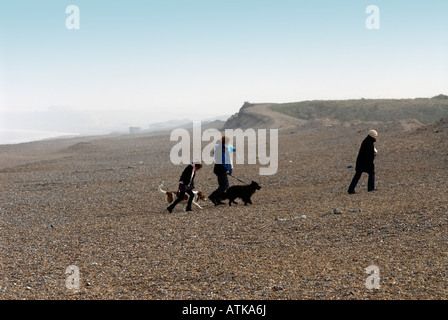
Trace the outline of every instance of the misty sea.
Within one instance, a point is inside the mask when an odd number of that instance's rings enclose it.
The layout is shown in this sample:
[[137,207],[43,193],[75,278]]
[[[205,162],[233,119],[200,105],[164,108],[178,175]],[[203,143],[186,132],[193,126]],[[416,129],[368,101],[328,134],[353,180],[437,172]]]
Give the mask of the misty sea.
[[58,138],[63,137],[68,137],[79,136],[79,134],[77,133],[60,132],[48,131],[24,130],[18,130],[0,129],[0,145],[9,144],[16,144],[37,141],[41,140]]

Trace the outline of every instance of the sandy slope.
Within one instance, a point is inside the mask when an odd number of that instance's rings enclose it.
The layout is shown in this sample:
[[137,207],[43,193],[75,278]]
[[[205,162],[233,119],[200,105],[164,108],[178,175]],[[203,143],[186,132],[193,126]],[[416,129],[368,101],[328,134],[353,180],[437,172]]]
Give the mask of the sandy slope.
[[[166,189],[174,189],[183,167],[173,165],[168,158],[173,144],[167,135],[127,136],[85,140],[64,140],[0,148],[0,299],[360,299],[447,299],[448,209],[448,132],[446,119],[437,124],[407,130],[378,123],[377,192],[366,193],[366,175],[361,179],[357,195],[347,195],[346,190],[354,172],[348,166],[353,165],[361,142],[373,124],[354,123],[290,128],[279,133],[279,170],[275,176],[258,176],[259,165],[237,165],[234,175],[246,181],[256,180],[264,187],[253,196],[253,206],[215,206],[205,203],[204,209],[186,213],[179,207],[171,214],[166,213],[163,196],[156,188],[164,180]],[[218,186],[211,166],[205,166],[197,177],[197,188],[209,194]],[[65,269],[72,265],[79,267],[81,279],[79,292],[67,289]],[[380,268],[379,289],[366,289],[367,269],[371,264]],[[342,214],[328,214],[336,207]],[[231,185],[240,183],[230,179]]]
[[271,103],[263,103],[251,105],[246,103],[240,110],[240,111],[228,120],[224,126],[226,128],[252,128],[256,129],[260,128],[267,129],[273,128],[282,130],[285,129],[295,128],[304,125],[307,121],[296,118],[271,110],[271,106],[276,105]]

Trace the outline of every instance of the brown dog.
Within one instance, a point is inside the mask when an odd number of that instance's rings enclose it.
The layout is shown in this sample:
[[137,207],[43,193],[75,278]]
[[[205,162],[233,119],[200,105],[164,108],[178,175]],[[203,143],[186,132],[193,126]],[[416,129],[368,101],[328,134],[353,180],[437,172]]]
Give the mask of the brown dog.
[[[171,205],[177,198],[177,191],[165,191],[162,189],[163,183],[159,185],[158,190],[162,193],[166,194],[167,198],[166,199],[167,206]],[[192,203],[201,209],[203,208],[198,204],[198,200],[207,201],[207,198],[204,193],[201,192],[196,190],[193,190],[194,197]],[[189,195],[186,193],[183,200],[186,201],[189,199]]]

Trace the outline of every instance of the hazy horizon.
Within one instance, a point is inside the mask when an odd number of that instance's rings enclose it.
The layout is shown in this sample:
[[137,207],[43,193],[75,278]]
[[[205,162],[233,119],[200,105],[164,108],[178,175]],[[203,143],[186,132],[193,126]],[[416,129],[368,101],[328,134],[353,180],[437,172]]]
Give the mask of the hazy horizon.
[[184,117],[177,117],[170,118],[170,114],[158,114],[158,116],[151,112],[127,110],[77,110],[69,108],[56,107],[52,107],[45,111],[23,112],[0,112],[0,116],[5,122],[0,128],[0,144],[14,144],[61,137],[70,136],[84,136],[118,134],[124,134],[129,133],[131,127],[136,127],[140,128],[142,132],[168,128],[177,124],[182,125],[191,121],[202,121],[225,120],[231,115],[191,114],[184,114]]

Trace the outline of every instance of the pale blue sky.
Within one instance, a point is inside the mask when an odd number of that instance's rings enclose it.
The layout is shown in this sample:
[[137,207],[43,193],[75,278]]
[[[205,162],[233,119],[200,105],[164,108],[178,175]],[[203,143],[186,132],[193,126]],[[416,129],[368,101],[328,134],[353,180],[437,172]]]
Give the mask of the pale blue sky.
[[[417,1],[391,0],[312,1],[258,0],[167,0],[125,1],[73,0],[69,1],[45,0],[0,0],[0,111],[22,110],[27,111],[45,110],[51,107],[110,110],[114,109],[143,110],[156,114],[168,110],[175,113],[214,114],[232,114],[238,111],[244,101],[259,102],[288,102],[316,99],[399,98],[430,97],[441,93],[448,94],[448,1],[432,0]],[[365,25],[367,6],[374,4],[380,8],[380,30],[368,30]],[[80,10],[80,30],[66,30],[67,5],[77,5]]]

